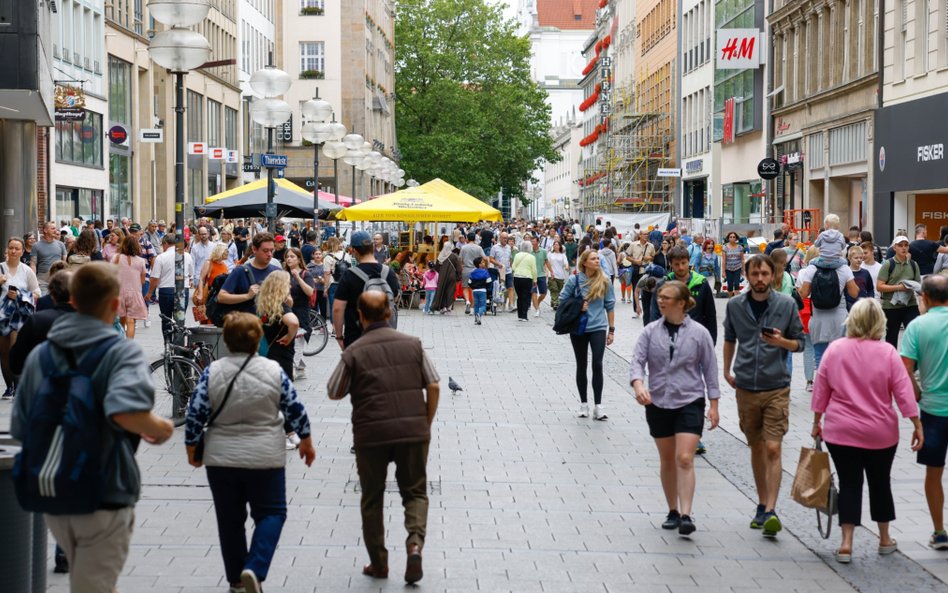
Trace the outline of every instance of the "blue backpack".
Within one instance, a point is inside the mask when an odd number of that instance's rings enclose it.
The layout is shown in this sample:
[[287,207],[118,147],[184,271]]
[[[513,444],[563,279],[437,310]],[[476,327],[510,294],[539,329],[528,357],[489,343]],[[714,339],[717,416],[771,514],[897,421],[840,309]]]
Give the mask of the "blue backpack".
[[[40,345],[39,359],[44,377],[30,404],[28,415],[24,422],[26,429],[21,451],[16,457],[12,475],[17,499],[25,511],[61,515],[88,514],[99,510],[105,483],[121,438],[120,433],[108,425],[100,399],[96,397],[91,378],[105,353],[122,338],[115,336],[103,341],[76,362],[70,350],[62,350],[69,361],[69,368],[64,371],[59,369],[51,355],[52,344],[48,341]],[[116,431],[111,454],[105,455],[106,432]]]

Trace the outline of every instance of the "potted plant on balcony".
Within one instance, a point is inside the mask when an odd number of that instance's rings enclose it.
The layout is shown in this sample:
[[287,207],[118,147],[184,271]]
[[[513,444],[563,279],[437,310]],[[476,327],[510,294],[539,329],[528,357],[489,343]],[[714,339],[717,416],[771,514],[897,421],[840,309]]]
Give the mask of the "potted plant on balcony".
[[324,72],[319,70],[304,70],[300,72],[299,79],[324,79]]
[[324,14],[324,8],[316,6],[308,6],[300,8],[300,15],[305,16],[320,16]]

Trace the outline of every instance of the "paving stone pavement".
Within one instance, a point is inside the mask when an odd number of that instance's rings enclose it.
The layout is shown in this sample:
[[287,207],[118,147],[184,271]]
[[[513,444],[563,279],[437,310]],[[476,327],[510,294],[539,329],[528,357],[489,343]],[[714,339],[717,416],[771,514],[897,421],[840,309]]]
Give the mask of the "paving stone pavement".
[[[705,434],[710,454],[696,465],[698,487],[694,513],[699,530],[689,541],[659,528],[665,512],[654,445],[628,387],[627,360],[642,322],[631,319],[631,306],[619,304],[617,340],[606,357],[605,405],[610,417],[606,423],[577,418],[573,360],[567,337],[551,332],[552,312],[545,308],[542,317],[520,325],[511,313],[487,318],[479,328],[460,308],[451,316],[421,316],[416,310],[400,315],[400,330],[420,337],[443,379],[442,402],[435,422],[429,465],[431,501],[422,590],[453,592],[671,592],[944,590],[948,571],[943,556],[927,550],[928,527],[920,471],[903,445],[893,473],[899,519],[892,525],[906,554],[881,560],[868,553],[876,547],[865,530],[857,534],[858,556],[850,567],[837,567],[829,557],[838,541],[838,529],[828,542],[814,543],[815,527],[786,509],[787,530],[773,543],[747,528],[753,495],[731,393],[725,390],[721,429]],[[357,478],[351,445],[350,403],[328,401],[324,385],[339,356],[332,342],[322,354],[308,359],[308,376],[297,384],[312,421],[318,457],[311,469],[291,455],[287,466],[288,518],[266,587],[267,592],[400,591],[404,549],[401,507],[396,493],[389,488],[386,517],[393,578],[376,582],[358,573],[367,556],[362,545]],[[121,593],[226,592],[211,498],[204,472],[187,466],[181,428],[170,443],[160,447],[143,445],[138,455],[144,486],[129,558],[119,584]],[[794,385],[792,424],[783,459],[791,475],[810,422],[800,360]],[[161,348],[158,322],[139,330],[137,339],[156,359]],[[66,578],[49,574],[49,592],[67,592]],[[448,375],[465,388],[457,397],[445,388]],[[7,428],[10,405],[0,403],[0,429]],[[794,504],[785,497],[780,509]]]

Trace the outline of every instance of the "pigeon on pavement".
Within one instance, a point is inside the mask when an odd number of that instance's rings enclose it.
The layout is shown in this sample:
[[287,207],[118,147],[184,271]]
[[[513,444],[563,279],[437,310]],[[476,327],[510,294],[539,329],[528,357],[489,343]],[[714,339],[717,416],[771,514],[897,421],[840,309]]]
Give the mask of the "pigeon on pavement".
[[451,390],[452,394],[456,396],[458,391],[463,391],[463,389],[460,385],[455,382],[453,378],[449,376],[449,389]]

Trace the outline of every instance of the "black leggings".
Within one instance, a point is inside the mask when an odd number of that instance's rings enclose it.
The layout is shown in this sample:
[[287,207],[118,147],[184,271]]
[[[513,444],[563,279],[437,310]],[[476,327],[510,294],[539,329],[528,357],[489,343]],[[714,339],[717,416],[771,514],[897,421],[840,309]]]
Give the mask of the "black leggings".
[[874,522],[888,522],[895,519],[894,502],[890,482],[890,473],[897,446],[884,449],[868,449],[827,443],[827,447],[832,457],[839,479],[839,491],[838,504],[840,525],[845,524],[861,525],[864,474],[869,489],[870,517]]
[[529,310],[531,303],[531,296],[533,284],[533,280],[529,278],[514,277],[514,286],[517,296],[517,306],[518,318],[523,319],[527,319]]
[[587,332],[582,335],[569,334],[577,364],[576,373],[576,381],[582,403],[587,403],[587,373],[588,351],[591,345],[592,353],[592,366],[593,374],[592,381],[595,405],[601,405],[603,385],[603,360],[607,335],[606,329],[601,331]]

